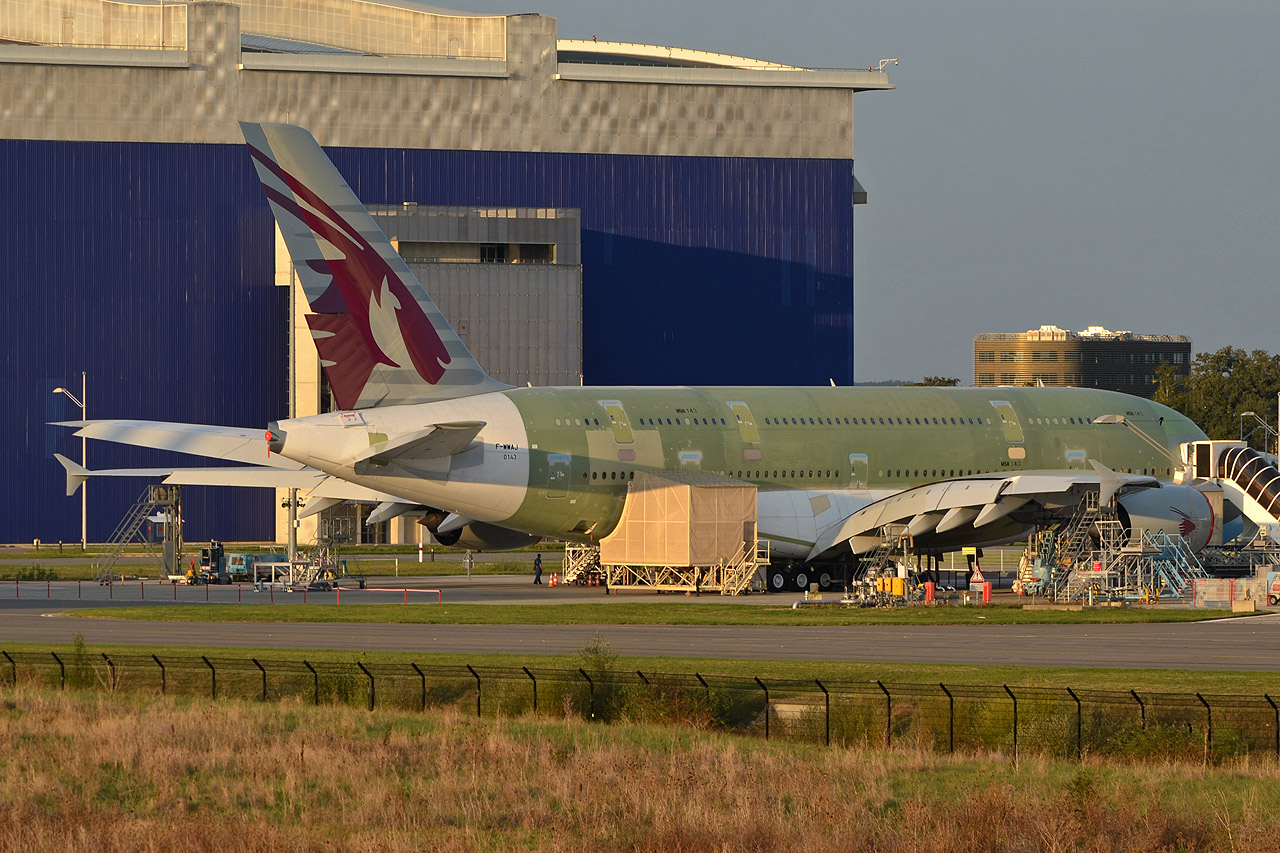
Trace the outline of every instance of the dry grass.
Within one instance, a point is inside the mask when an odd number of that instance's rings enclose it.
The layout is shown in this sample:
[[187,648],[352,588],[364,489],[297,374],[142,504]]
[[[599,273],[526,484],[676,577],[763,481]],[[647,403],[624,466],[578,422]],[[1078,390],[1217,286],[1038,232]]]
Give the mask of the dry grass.
[[524,718],[477,720],[448,710],[424,714],[370,713],[342,707],[135,698],[22,687],[0,691],[0,850],[446,850],[835,851],[1275,850],[1280,833],[1280,775],[1273,761],[1243,761],[1228,767],[1087,765],[1026,760],[1016,772],[998,757],[951,758],[927,753],[816,748],[669,728]]

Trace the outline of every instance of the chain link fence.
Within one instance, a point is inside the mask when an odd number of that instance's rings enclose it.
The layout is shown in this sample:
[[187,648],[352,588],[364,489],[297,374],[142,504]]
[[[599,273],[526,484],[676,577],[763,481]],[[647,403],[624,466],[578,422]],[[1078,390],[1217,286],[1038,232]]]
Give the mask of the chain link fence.
[[293,697],[309,703],[356,705],[370,709],[422,710],[450,705],[480,716],[538,715],[690,725],[698,728],[832,745],[890,746],[940,752],[996,752],[1012,756],[1037,755],[1071,759],[1100,755],[1137,759],[1179,759],[1212,762],[1247,754],[1280,756],[1280,704],[1268,694],[1213,694],[1012,686],[831,681],[595,669],[421,665],[417,663],[320,662],[257,658],[98,653],[77,649],[59,652],[0,652],[0,682],[107,691],[274,701]]

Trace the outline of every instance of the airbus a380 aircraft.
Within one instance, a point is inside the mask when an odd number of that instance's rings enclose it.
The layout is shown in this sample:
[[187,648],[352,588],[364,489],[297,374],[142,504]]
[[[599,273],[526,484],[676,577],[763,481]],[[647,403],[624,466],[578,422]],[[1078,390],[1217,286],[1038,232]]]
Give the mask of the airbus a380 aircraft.
[[1039,523],[1071,512],[1088,489],[1116,497],[1122,519],[1137,527],[1181,532],[1197,550],[1209,540],[1216,520],[1209,500],[1192,485],[1175,481],[1179,444],[1206,438],[1187,417],[1151,401],[1111,392],[1069,388],[797,388],[587,387],[511,388],[491,378],[477,362],[309,133],[297,126],[244,123],[241,129],[311,307],[310,328],[341,412],[272,422],[267,431],[146,422],[89,422],[79,435],[252,462],[264,467],[172,475],[170,482],[311,486],[310,511],[346,499],[379,500],[374,521],[418,511],[437,538],[508,548],[536,536],[588,542],[607,536],[619,519],[629,483],[638,472],[694,468],[757,485],[760,535],[770,540],[774,558],[799,564],[871,549],[883,524],[906,523],[919,552],[936,552],[1012,540]]

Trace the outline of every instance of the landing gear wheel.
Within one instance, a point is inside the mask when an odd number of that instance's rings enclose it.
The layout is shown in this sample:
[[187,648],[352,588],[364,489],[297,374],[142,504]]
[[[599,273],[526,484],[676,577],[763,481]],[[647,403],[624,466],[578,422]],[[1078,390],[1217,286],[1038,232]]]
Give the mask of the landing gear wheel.
[[832,586],[834,582],[832,575],[828,572],[824,572],[819,575],[818,580],[819,586],[821,590],[829,590]]
[[776,570],[770,572],[768,576],[769,580],[769,589],[773,592],[781,592],[785,590],[787,586],[788,577],[783,571]]
[[797,591],[804,591],[808,589],[809,585],[809,577],[806,572],[800,571],[794,577],[794,583]]

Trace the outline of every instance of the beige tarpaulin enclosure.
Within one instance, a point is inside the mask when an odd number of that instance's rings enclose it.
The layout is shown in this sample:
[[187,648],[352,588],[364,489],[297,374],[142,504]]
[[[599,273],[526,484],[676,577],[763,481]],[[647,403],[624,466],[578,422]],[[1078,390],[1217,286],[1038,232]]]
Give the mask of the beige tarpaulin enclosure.
[[600,563],[607,565],[655,566],[713,566],[728,563],[743,551],[745,542],[755,546],[757,518],[757,487],[737,480],[697,471],[673,471],[660,474],[639,472],[629,486],[622,516],[616,529],[600,542]]

